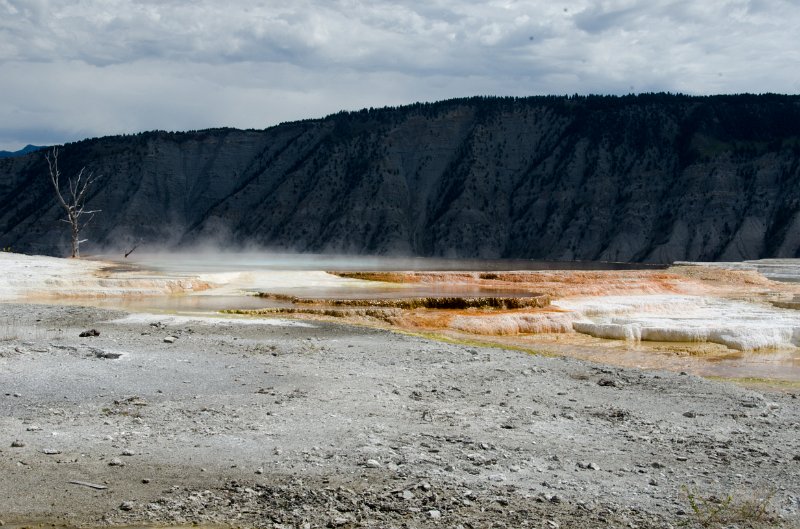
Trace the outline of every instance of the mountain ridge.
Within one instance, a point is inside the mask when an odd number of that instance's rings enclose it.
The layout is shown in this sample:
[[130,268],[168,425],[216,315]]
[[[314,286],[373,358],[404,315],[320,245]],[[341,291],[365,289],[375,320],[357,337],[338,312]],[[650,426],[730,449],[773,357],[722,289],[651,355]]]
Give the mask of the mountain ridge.
[[31,153],[44,148],[43,146],[37,146],[29,144],[24,147],[16,151],[12,151],[0,150],[0,158],[6,158],[20,156]]
[[[647,94],[632,96],[539,96],[527,98],[478,97],[334,114],[323,118],[284,123],[262,130],[212,129],[179,133],[159,131],[84,140],[63,146],[60,159],[65,177],[84,167],[104,175],[93,188],[88,204],[103,211],[86,230],[87,248],[122,248],[142,239],[145,245],[180,247],[211,241],[224,247],[246,245],[286,251],[382,255],[658,262],[800,256],[800,97],[776,94],[715,96]],[[59,254],[67,244],[41,152],[0,160],[0,245],[28,252]]]

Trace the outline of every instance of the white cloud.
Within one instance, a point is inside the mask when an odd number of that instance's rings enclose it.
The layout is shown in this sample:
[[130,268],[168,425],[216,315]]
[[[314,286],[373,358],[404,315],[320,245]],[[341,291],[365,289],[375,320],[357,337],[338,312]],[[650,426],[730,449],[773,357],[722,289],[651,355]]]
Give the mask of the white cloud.
[[157,128],[177,130],[215,126],[262,127],[282,121],[322,115],[339,110],[481,94],[512,95],[580,93],[619,93],[660,90],[694,93],[800,91],[799,52],[795,42],[800,20],[800,6],[790,0],[616,0],[555,2],[542,0],[372,0],[241,0],[223,3],[213,0],[0,0],[0,148],[75,139],[80,137]]

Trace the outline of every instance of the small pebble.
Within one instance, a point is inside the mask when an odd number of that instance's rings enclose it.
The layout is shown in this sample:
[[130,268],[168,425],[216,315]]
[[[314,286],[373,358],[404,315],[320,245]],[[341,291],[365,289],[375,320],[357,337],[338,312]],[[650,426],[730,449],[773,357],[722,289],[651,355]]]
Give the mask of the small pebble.
[[378,461],[373,459],[370,459],[366,461],[365,466],[368,468],[379,468],[382,466],[381,465]]
[[263,467],[259,467],[259,468],[255,470],[255,474],[260,475],[264,473],[264,471]]
[[123,461],[118,458],[114,458],[107,464],[110,466],[124,466],[124,465]]
[[11,442],[11,447],[17,448],[24,447],[25,445],[25,443],[23,441],[19,440],[15,440]]
[[132,510],[134,506],[133,502],[129,501],[125,501],[120,504],[119,509],[125,511],[130,511]]
[[144,484],[148,484],[152,481],[150,479],[146,478],[145,478],[140,481]]
[[436,509],[428,511],[428,513],[429,517],[433,519],[437,519],[441,518],[441,512],[438,510],[434,510]]
[[121,454],[123,456],[134,456],[135,454],[135,452],[129,449],[125,449]]
[[176,337],[172,336],[168,336],[163,339],[164,344],[165,343],[173,343],[176,341]]

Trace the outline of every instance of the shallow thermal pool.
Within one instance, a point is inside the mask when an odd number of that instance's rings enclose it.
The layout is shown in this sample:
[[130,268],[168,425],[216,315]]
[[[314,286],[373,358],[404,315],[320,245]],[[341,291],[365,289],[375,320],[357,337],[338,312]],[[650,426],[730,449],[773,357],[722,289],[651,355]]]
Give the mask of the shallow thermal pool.
[[187,295],[98,300],[93,304],[109,307],[120,307],[132,310],[180,311],[198,312],[231,309],[251,309],[290,306],[288,302],[253,296],[257,291],[306,298],[409,298],[416,297],[529,296],[537,293],[524,289],[494,289],[472,284],[413,283],[403,284],[345,278],[324,271],[490,271],[513,270],[615,270],[664,269],[660,266],[616,263],[561,262],[522,260],[477,260],[422,258],[343,257],[312,255],[290,255],[255,253],[201,253],[197,254],[141,254],[120,264],[134,275],[138,272],[145,275],[156,274],[173,277],[194,277],[221,286],[210,290]]

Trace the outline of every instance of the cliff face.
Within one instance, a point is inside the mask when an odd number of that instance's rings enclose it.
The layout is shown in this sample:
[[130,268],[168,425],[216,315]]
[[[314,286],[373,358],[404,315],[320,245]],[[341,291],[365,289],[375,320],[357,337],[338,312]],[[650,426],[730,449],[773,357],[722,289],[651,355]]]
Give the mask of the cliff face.
[[[93,188],[89,206],[103,210],[85,231],[87,252],[106,246],[123,248],[142,238],[145,244],[187,245],[210,240],[223,245],[247,244],[293,251],[466,257],[562,259],[668,262],[675,260],[734,260],[764,257],[800,257],[800,96],[762,95],[695,97],[658,94],[626,97],[541,97],[521,99],[479,98],[339,114],[319,120],[284,124],[262,131],[223,129],[182,133],[155,132],[87,140],[65,146],[59,155],[65,178],[84,166],[103,176]],[[62,253],[68,238],[50,187],[42,152],[0,160],[0,246],[28,252]]]

